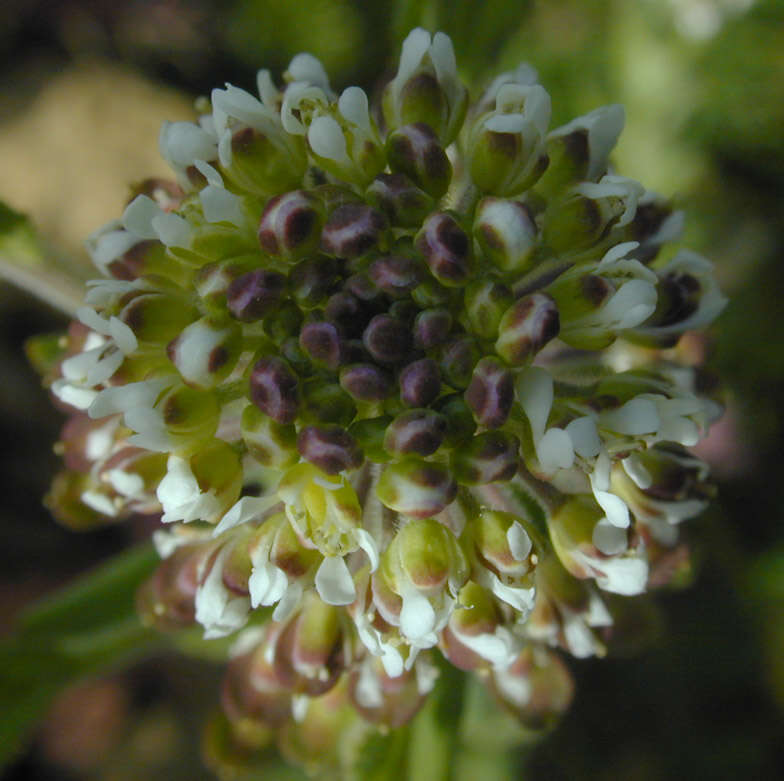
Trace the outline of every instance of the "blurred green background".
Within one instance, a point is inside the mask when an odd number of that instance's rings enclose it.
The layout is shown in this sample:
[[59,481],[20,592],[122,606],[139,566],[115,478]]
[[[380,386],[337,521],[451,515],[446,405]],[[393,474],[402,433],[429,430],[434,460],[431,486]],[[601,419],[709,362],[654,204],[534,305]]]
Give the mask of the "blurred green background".
[[[0,241],[0,258],[30,256],[16,287],[0,281],[0,469],[4,500],[0,506],[0,634],[10,630],[17,611],[145,534],[139,525],[77,535],[56,526],[40,503],[58,463],[51,450],[62,421],[25,359],[22,344],[29,336],[64,327],[70,277],[90,277],[81,238],[121,212],[130,182],[166,171],[156,152],[160,120],[191,118],[193,99],[226,81],[252,90],[258,66],[280,74],[293,54],[307,49],[322,59],[336,87],[359,83],[372,95],[394,71],[401,40],[417,23],[452,35],[463,76],[474,88],[486,77],[525,60],[535,66],[553,99],[553,127],[606,102],[624,102],[628,120],[614,159],[621,172],[666,195],[687,211],[685,244],[713,259],[731,303],[707,340],[694,343],[725,387],[726,414],[699,451],[712,465],[719,488],[717,503],[686,530],[695,552],[694,583],[685,591],[659,593],[629,617],[628,641],[610,659],[569,663],[577,679],[577,700],[563,722],[520,760],[520,779],[772,779],[784,775],[784,501],[781,488],[784,384],[784,3],[779,0],[511,0],[369,3],[358,0],[233,0],[60,0],[3,0],[0,14],[0,201],[31,217],[56,260],[53,269],[37,266],[30,239],[21,228]],[[217,697],[220,667],[165,655],[66,691],[49,711],[31,744],[2,779],[208,779],[197,748],[204,714]],[[57,295],[42,305],[28,290],[54,273]],[[0,229],[14,223],[14,216],[1,211]],[[655,613],[655,619],[637,627],[635,616]]]

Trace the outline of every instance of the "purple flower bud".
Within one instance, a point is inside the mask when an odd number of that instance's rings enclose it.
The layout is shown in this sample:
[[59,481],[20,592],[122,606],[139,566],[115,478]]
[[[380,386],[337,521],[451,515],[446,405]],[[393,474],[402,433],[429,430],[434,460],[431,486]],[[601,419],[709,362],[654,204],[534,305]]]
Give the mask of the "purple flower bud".
[[367,189],[367,196],[372,205],[384,212],[392,225],[411,228],[417,227],[434,207],[434,200],[427,193],[420,189],[406,176],[399,173],[378,175]]
[[470,273],[471,259],[471,243],[468,235],[450,213],[440,212],[429,216],[416,237],[415,244],[418,250],[422,253],[433,276],[441,283],[449,287],[460,286],[466,281]]
[[290,261],[299,259],[317,249],[324,220],[324,212],[322,202],[311,193],[301,190],[295,190],[272,198],[267,204],[262,215],[258,231],[258,236],[262,249],[273,256],[282,257]]
[[476,341],[470,337],[455,338],[445,346],[442,353],[440,364],[444,380],[455,388],[464,389],[469,385],[474,367],[480,358],[482,353]]
[[387,372],[373,364],[359,363],[347,367],[341,370],[340,377],[340,386],[356,400],[369,402],[380,401],[388,396],[391,386],[391,380]]
[[356,440],[341,426],[309,426],[303,429],[297,437],[297,449],[303,458],[329,474],[336,474],[345,470],[357,469],[363,463],[364,457]]
[[399,374],[400,397],[403,403],[412,407],[425,407],[437,398],[441,388],[441,381],[438,366],[435,361],[429,358],[425,358],[409,363]]
[[465,399],[472,411],[477,423],[487,428],[497,428],[503,425],[508,417],[515,397],[512,373],[498,359],[490,357],[481,359],[476,366],[470,383],[464,395]]
[[300,331],[299,344],[307,356],[317,365],[335,371],[340,364],[342,355],[340,334],[334,324],[323,321],[305,323]]
[[422,456],[429,456],[436,452],[443,442],[447,427],[447,421],[441,414],[425,409],[415,409],[403,413],[397,416],[387,429],[384,440],[384,448],[391,453],[402,455],[412,454]]
[[488,260],[503,272],[524,272],[531,264],[531,257],[537,243],[537,228],[529,208],[521,202],[493,197],[486,197],[479,202],[474,221],[474,234]]
[[339,207],[331,213],[322,232],[321,245],[324,252],[330,255],[349,259],[362,256],[377,246],[387,225],[386,219],[382,213],[363,203],[350,203]]
[[250,376],[250,399],[260,410],[279,423],[291,423],[296,418],[299,405],[299,393],[297,377],[286,362],[280,358],[270,356],[262,358],[255,364]]
[[261,319],[278,303],[286,287],[286,279],[282,274],[262,269],[258,269],[242,275],[231,282],[227,289],[227,303],[230,313],[237,319],[243,322],[251,322]]
[[452,455],[451,464],[453,472],[460,483],[471,485],[480,485],[493,482],[510,480],[516,473],[520,462],[518,440],[513,436],[500,431],[488,431],[475,436],[468,445],[455,450]]
[[377,496],[386,506],[393,510],[415,518],[428,518],[438,513],[453,501],[457,494],[457,485],[450,471],[441,464],[408,457],[385,468],[376,487]]
[[505,312],[499,325],[499,336],[495,344],[496,353],[507,363],[514,366],[522,365],[536,354],[546,344],[557,335],[560,329],[560,321],[557,306],[551,297],[542,293],[534,293],[518,300]]
[[368,270],[369,277],[378,288],[393,298],[403,296],[411,292],[422,280],[426,273],[420,263],[412,257],[405,255],[388,255],[379,258],[372,262]]
[[366,304],[354,295],[344,290],[332,295],[326,303],[324,311],[325,319],[335,325],[344,337],[356,337],[360,336],[369,318]]
[[417,185],[434,198],[440,198],[446,193],[452,174],[452,166],[434,131],[426,124],[419,122],[395,129],[389,134],[386,144],[387,158],[392,171],[405,174]]
[[422,311],[415,319],[413,336],[415,346],[421,349],[427,350],[444,344],[452,327],[453,319],[449,311],[445,309],[435,308]]
[[332,259],[321,256],[306,259],[295,265],[290,274],[289,281],[292,296],[301,307],[308,309],[316,307],[331,293],[338,278],[335,263]]
[[347,291],[362,301],[371,301],[379,297],[380,293],[369,277],[366,273],[357,273],[347,278],[344,286]]
[[401,362],[410,354],[411,346],[411,337],[410,330],[405,324],[393,317],[382,314],[374,317],[370,322],[363,333],[363,343],[373,358],[382,363],[392,364]]

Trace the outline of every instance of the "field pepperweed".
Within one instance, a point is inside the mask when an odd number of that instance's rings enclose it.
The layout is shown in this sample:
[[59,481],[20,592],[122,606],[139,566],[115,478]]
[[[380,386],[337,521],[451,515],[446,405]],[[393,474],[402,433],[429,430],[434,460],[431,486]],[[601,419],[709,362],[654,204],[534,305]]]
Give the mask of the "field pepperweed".
[[305,743],[309,720],[335,733],[359,718],[393,728],[411,720],[435,682],[437,652],[459,669],[476,672],[498,698],[528,723],[542,725],[568,705],[569,673],[554,648],[579,657],[602,654],[614,621],[606,593],[630,596],[671,581],[684,557],[677,526],[703,509],[710,494],[705,466],[689,452],[719,413],[718,404],[695,393],[695,369],[678,363],[680,335],[708,325],[725,305],[708,260],[688,250],[661,253],[662,244],[678,237],[681,218],[668,201],[609,169],[609,156],[625,123],[623,108],[611,104],[550,130],[550,98],[528,65],[498,76],[472,105],[458,76],[451,40],[416,29],[405,39],[398,71],[375,114],[358,86],[334,93],[321,64],[307,53],[294,57],[279,89],[267,71],[258,72],[258,98],[231,85],[213,91],[197,122],[164,123],[159,146],[177,181],[148,180],[137,186],[123,216],[89,237],[88,248],[99,272],[70,332],[51,390],[73,412],[62,441],[67,463],[49,498],[56,513],[73,523],[159,512],[163,526],[153,535],[163,563],[137,597],[143,620],[164,630],[202,624],[206,639],[235,634],[222,702],[230,722],[298,730]]

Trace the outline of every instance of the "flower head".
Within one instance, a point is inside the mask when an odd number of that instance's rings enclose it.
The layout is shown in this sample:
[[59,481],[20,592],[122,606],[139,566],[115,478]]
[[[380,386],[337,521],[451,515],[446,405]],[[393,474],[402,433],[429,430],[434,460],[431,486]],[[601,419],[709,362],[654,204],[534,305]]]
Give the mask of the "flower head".
[[134,511],[159,512],[165,529],[155,534],[162,566],[139,595],[141,614],[163,629],[199,622],[208,638],[238,634],[223,699],[229,719],[291,726],[290,737],[336,713],[333,731],[357,711],[371,721],[396,727],[411,718],[434,684],[433,655],[440,652],[461,670],[478,670],[497,696],[523,719],[542,724],[566,707],[572,687],[554,647],[578,656],[601,654],[613,621],[601,592],[633,596],[647,590],[654,560],[677,545],[678,524],[699,512],[707,501],[706,468],[689,453],[719,410],[695,391],[694,369],[675,365],[671,348],[685,330],[707,326],[725,304],[708,261],[686,249],[661,262],[658,249],[678,231],[670,206],[633,180],[608,172],[608,158],[623,126],[623,109],[608,105],[552,131],[549,95],[527,65],[496,78],[470,110],[449,38],[417,29],[404,41],[399,70],[384,92],[382,124],[358,86],[334,93],[319,62],[308,54],[295,56],[279,89],[265,70],[258,75],[259,97],[230,85],[212,92],[210,110],[196,122],[165,123],[159,144],[177,182],[140,187],[121,217],[87,240],[101,278],[91,285],[51,390],[75,415],[63,436],[69,470],[49,501],[67,517],[80,498],[86,512],[117,518]]

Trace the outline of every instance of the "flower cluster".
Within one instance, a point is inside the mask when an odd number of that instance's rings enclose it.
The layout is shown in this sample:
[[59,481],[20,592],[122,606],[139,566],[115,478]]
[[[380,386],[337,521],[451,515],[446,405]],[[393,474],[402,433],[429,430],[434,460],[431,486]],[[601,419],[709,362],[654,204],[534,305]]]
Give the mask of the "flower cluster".
[[724,304],[708,261],[691,251],[659,252],[679,231],[682,219],[666,200],[609,169],[608,159],[625,121],[621,106],[606,106],[552,130],[550,97],[527,65],[500,76],[470,105],[448,37],[416,29],[404,41],[399,68],[375,113],[360,87],[334,93],[321,64],[309,54],[294,57],[279,89],[266,70],[258,74],[258,97],[233,86],[214,90],[197,122],[164,123],[159,145],[177,180],[140,183],[121,218],[91,236],[87,246],[102,277],[91,283],[51,389],[74,413],[62,441],[67,464],[49,500],[62,517],[124,517],[133,512],[160,513],[163,526],[153,535],[163,563],[138,596],[143,618],[164,630],[200,623],[207,638],[237,634],[223,696],[228,718],[306,733],[308,720],[341,722],[355,714],[392,728],[410,720],[434,684],[436,650],[459,669],[477,672],[497,696],[524,719],[542,724],[568,703],[568,673],[553,648],[581,657],[602,653],[613,619],[602,592],[633,596],[672,579],[679,553],[678,526],[707,503],[706,467],[689,452],[719,412],[716,403],[695,393],[695,369],[677,363],[680,335],[711,323]]

